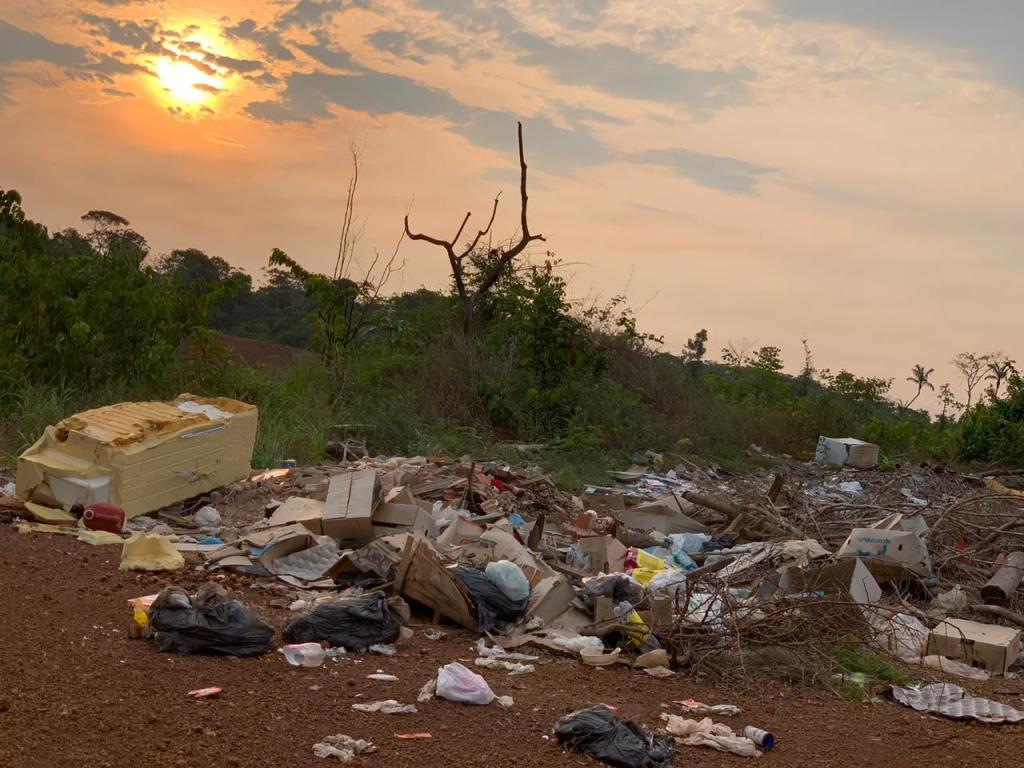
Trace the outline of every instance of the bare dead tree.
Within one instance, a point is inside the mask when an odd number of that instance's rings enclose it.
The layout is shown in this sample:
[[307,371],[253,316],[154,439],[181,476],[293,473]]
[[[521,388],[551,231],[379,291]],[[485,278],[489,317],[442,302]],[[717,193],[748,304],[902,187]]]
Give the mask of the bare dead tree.
[[458,250],[457,245],[471,216],[471,212],[467,212],[455,235],[449,240],[411,231],[408,214],[404,217],[405,233],[409,239],[427,242],[444,249],[449,261],[457,293],[463,308],[463,329],[466,334],[471,333],[475,308],[506,271],[511,263],[532,241],[545,241],[544,235],[530,233],[527,217],[528,196],[527,191],[527,166],[524,153],[522,125],[520,121],[517,126],[520,172],[520,188],[521,208],[519,238],[516,242],[490,249],[490,260],[474,289],[469,288],[466,260],[479,245],[481,241],[490,231],[494,221],[499,203],[500,193],[495,197],[491,214],[486,226],[477,233],[465,248]]

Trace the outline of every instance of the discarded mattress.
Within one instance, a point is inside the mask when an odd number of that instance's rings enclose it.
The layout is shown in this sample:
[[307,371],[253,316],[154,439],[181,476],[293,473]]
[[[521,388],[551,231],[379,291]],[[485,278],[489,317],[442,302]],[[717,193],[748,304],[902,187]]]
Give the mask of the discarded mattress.
[[935,683],[916,688],[910,687],[906,688],[892,687],[892,695],[896,701],[917,711],[936,713],[955,719],[972,719],[991,724],[1019,722],[1024,719],[1024,713],[994,700],[974,697],[967,691],[955,685],[943,683]]
[[18,458],[16,484],[19,497],[67,510],[76,504],[109,503],[123,508],[127,517],[140,515],[206,492],[248,475],[257,427],[257,407],[227,398],[205,398],[184,394],[172,402],[125,402],[82,412],[46,428],[42,436]]

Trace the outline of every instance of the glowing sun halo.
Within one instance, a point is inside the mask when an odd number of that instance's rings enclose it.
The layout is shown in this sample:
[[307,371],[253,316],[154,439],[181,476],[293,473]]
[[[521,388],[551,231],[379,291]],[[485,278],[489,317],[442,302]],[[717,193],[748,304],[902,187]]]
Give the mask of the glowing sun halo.
[[221,87],[221,79],[203,73],[186,61],[164,57],[156,61],[156,73],[161,85],[175,103],[186,105],[199,104],[211,98]]

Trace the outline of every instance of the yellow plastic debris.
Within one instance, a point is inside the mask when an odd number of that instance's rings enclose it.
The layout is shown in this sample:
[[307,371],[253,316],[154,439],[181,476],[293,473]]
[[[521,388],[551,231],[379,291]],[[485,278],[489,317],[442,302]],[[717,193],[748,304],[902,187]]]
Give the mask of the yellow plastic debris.
[[663,560],[640,549],[637,552],[637,567],[629,574],[633,579],[646,586],[658,573],[670,568]]
[[158,535],[149,535],[140,531],[124,542],[120,570],[145,570],[149,571],[168,570],[176,570],[184,567],[184,556],[175,549],[169,537]]
[[78,532],[77,540],[93,545],[122,545],[125,541],[120,535],[107,531],[83,529]]
[[29,501],[25,501],[25,506],[26,510],[37,522],[54,525],[69,525],[73,526],[78,523],[78,519],[69,512]]
[[78,533],[77,529],[64,526],[60,526],[43,523],[26,522],[22,521],[19,524],[17,529],[19,533],[48,533],[68,535],[74,535]]

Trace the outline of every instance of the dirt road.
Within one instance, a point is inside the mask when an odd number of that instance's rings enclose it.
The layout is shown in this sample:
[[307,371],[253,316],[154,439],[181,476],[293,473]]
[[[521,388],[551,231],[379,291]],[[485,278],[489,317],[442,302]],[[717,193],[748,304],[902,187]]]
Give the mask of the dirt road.
[[[618,706],[623,716],[657,727],[661,711],[678,711],[670,702],[686,698],[741,705],[744,714],[723,720],[736,728],[752,723],[775,732],[780,745],[758,763],[777,766],[1018,765],[1024,745],[1024,725],[999,727],[956,723],[923,716],[892,703],[848,704],[823,691],[768,686],[727,694],[696,685],[681,675],[662,681],[624,668],[592,670],[571,659],[542,652],[536,673],[513,677],[487,670],[485,676],[498,695],[513,695],[515,707],[469,707],[438,700],[420,706],[416,716],[362,715],[351,711],[351,704],[392,698],[408,704],[441,664],[456,660],[472,665],[474,636],[462,630],[447,629],[447,638],[432,643],[419,630],[398,657],[354,656],[311,670],[290,668],[279,654],[245,660],[160,654],[149,640],[128,640],[128,598],[157,591],[166,577],[118,573],[119,547],[91,547],[63,536],[21,535],[4,526],[0,536],[0,765],[21,768],[65,766],[256,766],[325,767],[310,746],[325,735],[341,733],[374,741],[380,751],[357,758],[353,765],[376,768],[450,765],[500,767],[597,765],[584,756],[565,753],[548,737],[556,720],[573,709],[598,702]],[[694,747],[679,747],[674,765],[733,766],[745,759]],[[1024,682],[1001,680],[973,690],[991,694],[1011,705],[1024,706]],[[244,589],[242,593],[280,626],[289,612],[268,607],[266,592]],[[202,703],[188,699],[186,691],[207,686],[223,687],[223,698]],[[365,678],[379,669],[399,676],[399,683],[379,683]],[[431,741],[400,741],[394,733],[432,732]],[[191,586],[198,576],[190,573],[178,578]]]

